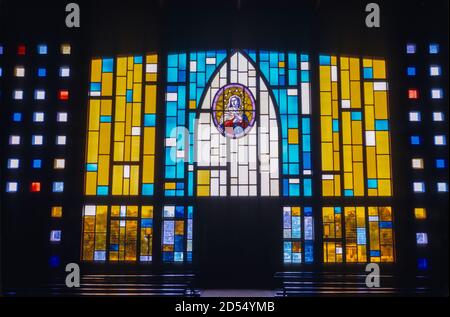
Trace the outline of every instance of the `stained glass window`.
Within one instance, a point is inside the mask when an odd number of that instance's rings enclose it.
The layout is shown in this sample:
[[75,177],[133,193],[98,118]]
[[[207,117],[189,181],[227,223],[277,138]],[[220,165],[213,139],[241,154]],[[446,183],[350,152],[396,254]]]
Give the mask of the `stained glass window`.
[[108,261],[112,262],[123,261],[133,261],[148,262],[152,261],[153,225],[153,206],[115,205],[110,206],[102,205],[85,205],[83,211],[83,224],[82,259],[86,261]]
[[[87,150],[85,173],[85,193],[87,202],[95,202],[95,196],[119,196],[123,205],[86,205],[83,212],[83,261],[130,261],[151,262],[153,258],[153,207],[128,204],[130,196],[154,196],[154,181],[156,108],[157,86],[157,68],[158,58],[156,54],[124,56],[113,58],[94,58],[91,63],[91,81],[89,90]],[[59,74],[64,77],[69,74],[70,69],[62,67]],[[70,47],[62,45],[61,50],[64,54],[70,54]],[[64,115],[57,118],[64,120]]]
[[283,207],[283,241],[284,263],[286,264],[290,263],[294,264],[301,263],[312,263],[314,256],[313,248],[314,232],[314,224],[311,207],[300,207],[297,206],[293,207]]
[[322,195],[327,196],[392,196],[390,141],[387,95],[388,87],[386,80],[386,66],[384,60],[341,57],[326,55],[321,55],[319,59],[320,85],[321,140],[322,158]]
[[146,56],[133,56],[113,58],[93,59],[91,66],[91,77],[88,127],[87,146],[86,178],[85,195],[94,195],[135,196],[139,194],[145,196],[152,196],[154,191],[155,126],[156,114],[156,75],[157,55],[151,54]]
[[[168,85],[166,95],[165,180],[165,196],[280,196],[312,196],[311,173],[309,60],[306,54],[245,50],[241,51],[212,51],[168,54]],[[279,122],[281,122],[281,136],[277,135]],[[282,162],[282,171],[278,169]],[[251,129],[256,124],[259,128]],[[258,165],[257,156],[261,159]],[[284,175],[280,181],[280,173]]]
[[339,263],[344,262],[348,263],[357,262],[394,262],[394,247],[392,219],[392,207],[367,207],[357,206],[355,207],[322,207],[323,234],[324,243],[323,247],[324,262]]
[[162,236],[162,256],[163,262],[170,263],[181,263],[185,262],[189,263],[192,262],[193,242],[193,206],[177,206],[171,205],[169,206],[164,206],[163,211]]

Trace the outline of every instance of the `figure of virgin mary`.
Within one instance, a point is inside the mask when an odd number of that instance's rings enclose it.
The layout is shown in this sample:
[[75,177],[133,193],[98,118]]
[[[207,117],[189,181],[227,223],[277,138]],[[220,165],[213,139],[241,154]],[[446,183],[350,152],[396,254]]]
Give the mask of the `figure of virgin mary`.
[[220,120],[220,125],[225,132],[229,135],[240,136],[238,135],[242,134],[249,124],[248,118],[243,110],[243,107],[241,103],[241,97],[234,95],[229,98],[228,104],[225,106],[225,110],[224,114]]

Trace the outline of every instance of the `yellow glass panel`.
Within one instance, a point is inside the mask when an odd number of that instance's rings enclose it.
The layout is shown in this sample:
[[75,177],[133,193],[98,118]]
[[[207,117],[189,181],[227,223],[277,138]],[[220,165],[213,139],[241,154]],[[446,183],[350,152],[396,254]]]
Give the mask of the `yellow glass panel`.
[[358,81],[353,81],[350,83],[351,95],[351,108],[360,108],[361,106],[361,101],[360,82]]
[[198,170],[198,174],[197,183],[200,185],[209,185],[210,181],[210,171],[208,170]]
[[139,102],[141,102],[141,98],[142,84],[135,83],[133,86],[133,101],[134,103]]
[[131,139],[131,161],[134,162],[138,162],[140,159],[139,155],[140,153],[140,136],[132,136]]
[[124,143],[122,142],[115,142],[114,145],[114,161],[123,161],[124,159]]
[[378,119],[387,119],[387,93],[383,91],[376,91],[374,92],[375,100],[374,98],[375,104],[375,118]]
[[364,85],[364,100],[366,105],[372,105],[374,104],[373,89],[373,82],[365,82]]
[[348,70],[349,68],[349,58],[343,57],[341,57],[340,60],[340,66],[342,70]]
[[87,172],[86,175],[86,185],[85,194],[88,195],[96,195],[97,181],[97,172]]
[[97,132],[92,131],[88,133],[88,137],[87,162],[90,163],[97,163],[98,159],[98,141],[99,133]]
[[104,185],[104,186],[108,185],[109,179],[109,163],[110,159],[109,155],[100,155],[99,157],[98,170],[98,184],[100,185]]
[[166,182],[165,185],[165,189],[168,190],[172,190],[176,189],[176,183],[172,182]]
[[198,186],[197,187],[197,196],[207,196],[211,195],[209,193],[209,186],[200,185]]
[[130,195],[138,195],[139,187],[139,166],[133,165],[135,166],[131,166],[130,177]]
[[145,155],[143,158],[143,183],[153,183],[154,179],[154,156]]
[[62,206],[53,206],[51,210],[51,217],[55,218],[59,218],[62,217]]
[[144,130],[144,139],[143,154],[154,154],[155,152],[155,128],[153,127],[145,127]]
[[359,58],[351,58],[349,59],[350,65],[350,80],[354,81],[359,81],[360,79],[360,65]]
[[322,170],[327,171],[332,171],[333,169],[333,153],[332,144],[330,143],[322,143],[321,147],[322,151]]
[[126,97],[118,96],[117,98],[116,96],[115,113],[115,122],[121,121],[125,121],[125,113],[126,101],[125,103]]
[[99,129],[100,115],[100,100],[90,100],[89,105],[89,130],[97,130]]
[[103,73],[102,76],[101,92],[102,96],[112,96],[113,78],[113,73]]
[[424,208],[414,208],[414,212],[415,216],[416,219],[421,220],[426,219],[427,215],[426,214],[426,209]]
[[372,59],[363,59],[363,67],[372,67]]
[[116,84],[116,96],[120,95],[121,96],[125,96],[126,94],[126,77],[117,77]]
[[119,165],[114,165],[113,168],[112,188],[112,194],[115,195],[121,195],[122,193],[122,189],[123,181],[122,183],[123,177],[123,166]]
[[298,144],[298,129],[288,129],[288,143],[291,144]]
[[376,144],[377,154],[389,154],[389,139],[388,132],[386,131],[377,131],[376,134]]
[[158,55],[156,54],[150,54],[146,56],[146,62],[149,63],[157,63],[157,59]]
[[350,81],[349,72],[347,71],[341,71],[341,99],[347,100],[350,99]]
[[331,91],[331,67],[329,66],[320,66],[320,90],[323,91]]
[[102,60],[100,59],[93,59],[91,65],[91,82],[101,82],[101,77],[102,71],[101,73],[102,65]]
[[150,114],[152,114],[156,112],[156,85],[146,85],[145,90],[145,113]]
[[127,68],[127,58],[125,57],[118,57],[117,60],[117,76],[126,76]]
[[322,183],[322,192],[323,196],[334,196],[334,181],[332,180],[323,180]]
[[292,216],[300,216],[301,214],[301,208],[299,207],[293,207],[291,208]]
[[110,149],[111,141],[110,143],[111,128],[111,124],[109,123],[101,123],[100,126],[100,131],[99,150],[99,154],[110,154]]
[[383,60],[373,60],[373,77],[376,79],[385,79],[386,77],[386,72],[385,61]]

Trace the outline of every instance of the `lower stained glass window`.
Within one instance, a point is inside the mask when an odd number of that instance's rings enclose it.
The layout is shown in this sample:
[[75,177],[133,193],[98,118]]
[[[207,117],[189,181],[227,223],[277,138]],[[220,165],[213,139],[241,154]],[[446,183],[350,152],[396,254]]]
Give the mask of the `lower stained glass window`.
[[313,263],[313,239],[314,235],[312,211],[312,207],[304,207],[302,212],[302,207],[283,207],[283,235],[284,243],[283,247],[284,253],[284,263]]
[[324,259],[324,263],[340,263],[345,262],[349,263],[380,262],[394,262],[394,252],[392,207],[361,207],[322,207],[323,231],[323,237],[324,241],[323,245]]
[[181,263],[185,262],[189,263],[192,262],[192,251],[193,247],[192,243],[193,235],[193,206],[175,206],[165,206],[163,210],[162,242],[162,254],[163,262],[168,263]]
[[153,217],[153,206],[134,206],[116,205],[112,206],[98,205],[85,205],[83,212],[83,253],[82,258],[86,261],[135,261],[139,258],[140,262],[152,262]]

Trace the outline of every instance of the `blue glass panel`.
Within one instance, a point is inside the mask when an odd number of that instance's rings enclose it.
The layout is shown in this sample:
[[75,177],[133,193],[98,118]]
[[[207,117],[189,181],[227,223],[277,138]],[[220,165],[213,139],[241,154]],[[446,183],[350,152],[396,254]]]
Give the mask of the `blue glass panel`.
[[108,195],[108,186],[97,186],[97,195]]
[[[288,115],[287,117],[288,119],[288,128],[298,128],[298,116],[296,115]],[[285,118],[286,116],[281,116]]]
[[351,119],[354,120],[360,121],[362,119],[362,115],[361,112],[351,112]]
[[184,82],[186,79],[186,71],[179,71],[178,74],[178,81],[180,82]]
[[305,241],[304,248],[304,252],[305,262],[308,263],[312,263],[313,261],[313,243],[310,241]]
[[178,65],[178,54],[169,54],[168,57],[168,67],[177,67]]
[[40,159],[34,159],[32,163],[33,168],[41,168],[42,166],[42,160]]
[[176,171],[175,166],[166,166],[165,168],[165,172],[166,178],[175,178],[176,174]]
[[50,267],[56,268],[57,267],[60,265],[60,257],[55,255],[50,257],[49,262]]
[[439,44],[435,43],[433,43],[429,45],[429,53],[432,54],[438,54],[439,52]]
[[156,116],[155,114],[145,114],[144,117],[144,126],[146,127],[150,127],[155,126]]
[[142,56],[135,56],[134,59],[134,63],[137,64],[142,64]]
[[133,100],[133,91],[131,89],[127,89],[126,92],[126,102],[132,102]]
[[368,179],[368,188],[373,189],[374,189],[378,188],[378,184],[377,179]]
[[360,245],[365,245],[366,243],[366,232],[365,228],[357,228],[357,244]]
[[426,258],[419,258],[417,263],[419,271],[420,270],[427,270],[428,268],[428,262]]
[[411,139],[411,144],[414,145],[419,145],[420,143],[420,137],[418,136],[411,136],[410,141]]
[[110,123],[111,121],[112,120],[110,115],[104,115],[100,116],[100,122],[105,123]]
[[150,196],[153,195],[154,189],[154,184],[142,184],[142,195],[146,196]]
[[38,68],[38,77],[46,77],[46,68]]
[[300,196],[300,184],[289,184],[289,196]]
[[363,70],[363,77],[367,79],[372,79],[373,77],[373,71],[372,67],[364,67]]
[[98,167],[97,164],[92,163],[88,163],[87,165],[86,163],[86,167],[87,171],[97,171]]
[[337,119],[333,119],[332,122],[332,128],[333,132],[339,132],[339,120]]
[[326,55],[320,55],[319,58],[319,64],[322,65],[330,65],[331,63],[331,57]]
[[344,189],[344,196],[354,196],[354,194],[353,190],[346,189],[345,191]]
[[14,112],[16,113],[13,113],[13,121],[16,122],[20,122],[22,119],[22,113],[18,112]]
[[178,69],[176,68],[169,67],[168,70],[168,82],[177,82],[178,80]]
[[102,72],[112,72],[113,70],[113,59],[111,58],[107,58],[109,59],[103,59],[102,62]]
[[302,139],[303,141],[303,151],[308,152],[310,152],[311,151],[310,146],[310,135],[303,135]]
[[141,219],[141,227],[144,228],[151,228],[153,225],[153,219],[143,218],[145,219]]
[[445,160],[443,159],[436,159],[436,168],[443,169],[441,168],[445,168]]
[[309,71],[304,70],[304,72],[302,69],[301,74],[301,82],[306,83],[304,82],[309,82]]
[[312,197],[312,183],[311,179],[305,179],[303,180],[304,186],[304,196],[310,197],[311,195]]
[[375,129],[379,131],[387,131],[388,129],[388,120],[375,120]]
[[119,249],[119,245],[117,244],[111,244],[110,247],[110,251],[118,251]]
[[415,76],[416,74],[416,68],[412,66],[408,67],[407,68],[407,75],[410,76]]

